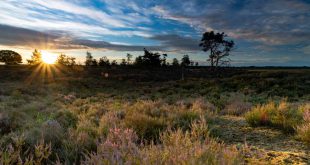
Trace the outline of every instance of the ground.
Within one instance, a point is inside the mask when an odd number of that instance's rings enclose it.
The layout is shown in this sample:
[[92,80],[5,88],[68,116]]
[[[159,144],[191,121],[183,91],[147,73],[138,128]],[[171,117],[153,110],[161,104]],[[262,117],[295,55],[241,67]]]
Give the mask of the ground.
[[[21,147],[22,159],[26,160],[29,155],[28,151],[32,151],[44,132],[43,140],[52,143],[52,152],[49,157],[44,163],[53,163],[59,159],[61,163],[81,163],[89,152],[96,152],[98,148],[97,143],[109,135],[109,130],[115,126],[122,128],[130,128],[137,133],[139,142],[146,142],[145,148],[139,146],[140,143],[135,143],[133,148],[139,148],[139,152],[145,152],[149,154],[160,153],[162,140],[160,136],[171,128],[175,130],[190,131],[192,122],[199,121],[202,115],[206,120],[211,137],[223,145],[220,150],[218,145],[211,145],[211,149],[217,148],[216,152],[223,153],[228,149],[232,156],[235,152],[229,148],[236,146],[241,155],[243,161],[247,164],[310,164],[310,145],[297,138],[295,133],[286,133],[279,129],[265,126],[252,127],[245,120],[245,113],[252,110],[256,106],[273,101],[277,103],[283,100],[289,104],[297,106],[310,103],[310,69],[306,68],[226,68],[216,73],[210,72],[209,68],[199,67],[189,67],[184,70],[184,80],[182,80],[182,69],[173,67],[150,69],[131,67],[120,67],[104,68],[100,67],[88,68],[81,66],[72,67],[38,68],[34,66],[0,66],[0,164],[3,159],[2,155],[15,145],[11,145],[17,137],[23,137],[25,141]],[[152,150],[148,148],[152,140],[157,144]],[[176,146],[170,146],[172,151],[186,146]],[[214,154],[216,160],[228,159]],[[186,153],[191,155],[184,150],[185,160],[190,161],[190,156],[186,158]],[[192,145],[196,145],[201,142],[194,141]],[[196,148],[195,152],[200,153],[201,150]],[[167,154],[162,157],[166,159]]]
[[268,162],[272,164],[310,164],[310,146],[307,146],[306,144],[296,140],[294,135],[290,135],[286,134],[279,130],[273,129],[266,127],[250,127],[245,121],[244,117],[228,116],[220,116],[216,121],[212,128],[215,135],[222,141],[227,144],[238,145],[245,145],[249,147],[246,156],[249,162],[253,163],[256,162],[260,162],[264,164]]

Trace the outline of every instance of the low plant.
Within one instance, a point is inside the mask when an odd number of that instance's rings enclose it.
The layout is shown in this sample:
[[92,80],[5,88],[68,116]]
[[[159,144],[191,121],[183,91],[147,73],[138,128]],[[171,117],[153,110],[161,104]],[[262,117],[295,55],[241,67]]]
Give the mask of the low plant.
[[285,101],[281,101],[278,105],[274,102],[270,102],[266,104],[262,105],[259,105],[255,107],[250,111],[245,114],[246,121],[252,126],[268,126],[275,127],[281,129],[286,132],[294,132],[295,128],[302,123],[303,113],[303,111],[299,108],[294,107],[296,106],[291,105]]
[[303,116],[304,124],[301,125],[296,127],[297,137],[301,140],[309,144],[310,144],[310,104],[308,104],[300,108],[303,110],[304,110]]

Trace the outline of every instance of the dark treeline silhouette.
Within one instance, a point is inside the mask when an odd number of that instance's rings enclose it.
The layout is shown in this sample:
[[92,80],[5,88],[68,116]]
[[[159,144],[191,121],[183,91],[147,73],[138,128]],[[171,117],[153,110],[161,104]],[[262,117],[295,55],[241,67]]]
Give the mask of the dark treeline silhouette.
[[[86,59],[85,64],[87,67],[96,66],[109,67],[118,65],[121,66],[132,66],[148,68],[154,68],[171,66],[176,67],[198,66],[200,64],[197,62],[191,61],[189,55],[184,55],[180,61],[176,58],[173,58],[171,64],[167,60],[168,54],[161,54],[157,52],[152,52],[144,48],[144,54],[136,57],[134,61],[132,59],[133,55],[127,53],[126,58],[121,59],[121,62],[118,64],[116,60],[110,61],[106,56],[102,57],[98,60],[95,59],[90,52],[86,52]],[[234,41],[231,40],[229,41],[225,39],[227,36],[224,32],[220,33],[216,33],[213,31],[203,33],[203,35],[199,45],[204,52],[209,52],[209,57],[207,61],[210,61],[210,65],[213,71],[213,67],[216,69],[221,66],[228,66],[231,60],[228,58],[232,49],[234,48]],[[13,51],[7,50],[2,50],[0,53],[0,61],[8,65],[13,64],[17,64],[22,63],[22,57],[17,53]],[[76,65],[76,58],[68,56],[64,54],[60,54],[57,59],[56,64],[68,66],[72,66]],[[36,48],[32,54],[31,59],[27,59],[28,65],[36,65],[42,63],[42,54]]]
[[2,62],[6,64],[7,65],[15,65],[21,63],[22,63],[22,59],[21,55],[13,51],[9,50],[1,50],[0,53],[0,62]]
[[68,56],[64,54],[60,54],[57,59],[56,62],[56,64],[60,64],[66,66],[72,66],[76,65],[76,58]]
[[[134,61],[132,61],[132,59],[133,55],[129,54],[126,55],[127,59],[121,59],[121,62],[118,64],[114,59],[111,63],[110,60],[105,56],[101,57],[97,63],[97,60],[93,58],[92,54],[89,52],[86,53],[86,58],[85,65],[89,67],[93,66],[97,66],[108,67],[119,65],[120,66],[131,66],[147,68],[155,68],[171,66],[177,67],[180,66],[184,67],[189,66],[194,66],[194,62],[190,60],[190,59],[189,55],[184,55],[182,59],[181,58],[181,63],[179,63],[179,60],[175,58],[173,59],[171,65],[167,60],[168,55],[166,54],[161,54],[157,52],[152,52],[144,48],[144,54],[136,57]],[[199,66],[197,61],[195,66]]]

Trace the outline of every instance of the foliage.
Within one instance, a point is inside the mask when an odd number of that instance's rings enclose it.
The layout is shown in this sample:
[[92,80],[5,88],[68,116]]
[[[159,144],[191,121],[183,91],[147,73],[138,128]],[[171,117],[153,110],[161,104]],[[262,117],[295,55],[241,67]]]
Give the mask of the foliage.
[[186,131],[184,134],[181,130],[171,131],[171,130],[162,134],[160,138],[162,144],[158,145],[151,144],[150,146],[137,146],[137,137],[133,131],[129,129],[123,130],[115,128],[110,130],[108,137],[105,140],[98,144],[97,152],[89,154],[86,159],[85,164],[96,164],[100,163],[109,164],[238,164],[243,162],[242,157],[235,147],[228,147],[217,142],[208,136],[208,131],[203,120],[201,123],[192,123],[192,128],[190,132]]
[[[294,107],[309,100],[309,70],[300,68],[296,69],[236,69],[229,70],[219,77],[209,72],[208,68],[183,68],[187,78],[183,81],[179,81],[179,68],[172,67],[158,68],[152,70],[142,69],[138,67],[112,67],[108,68],[92,67],[86,69],[76,70],[65,67],[62,71],[66,74],[55,74],[52,81],[38,81],[43,77],[37,76],[28,84],[28,77],[34,71],[35,67],[18,66],[0,66],[0,152],[5,153],[12,142],[11,137],[24,135],[24,143],[21,156],[23,161],[32,156],[36,145],[41,139],[45,141],[45,145],[50,145],[51,153],[48,159],[44,159],[42,164],[52,164],[56,161],[65,164],[78,164],[98,161],[105,164],[119,162],[137,164],[209,164],[231,164],[235,159],[235,164],[243,164],[240,153],[245,139],[251,146],[257,138],[269,139],[261,142],[262,147],[270,147],[270,140],[285,137],[275,147],[282,152],[284,143],[289,141],[289,144],[298,144],[303,148],[302,140],[306,142],[308,138],[306,120],[306,106]],[[273,100],[274,104],[270,109],[277,109],[268,114],[270,118],[267,126],[290,130],[296,130],[296,139],[277,130],[266,128],[249,128],[244,122],[243,113],[249,110],[252,104],[252,111],[258,107],[263,107],[268,99]],[[288,95],[287,102],[299,101],[295,103],[276,104],[282,97]],[[197,129],[201,123],[208,124],[209,129],[202,127],[203,133],[197,133]],[[245,157],[251,157],[257,150],[249,150]],[[102,72],[109,72],[109,78],[102,78]],[[231,125],[241,125],[237,129]],[[211,130],[211,138],[206,134]],[[204,134],[200,138],[196,138],[198,134]],[[228,114],[241,116],[226,116]],[[292,145],[292,151],[297,148]],[[302,154],[299,150],[294,153]],[[271,133],[270,137],[265,135]]]
[[283,130],[287,132],[293,132],[295,127],[302,123],[303,112],[301,109],[293,108],[295,107],[289,105],[286,101],[281,101],[278,105],[273,102],[269,102],[268,104],[256,106],[251,111],[246,113],[245,117],[248,123],[253,126],[259,126],[263,125],[267,126],[271,126],[282,129]]
[[87,51],[86,54],[86,58],[85,65],[88,66],[97,66],[98,64],[96,59],[93,59],[93,57],[91,53]]
[[127,63],[128,65],[131,64],[133,55],[132,55],[128,53],[127,52],[126,58],[127,56]]
[[100,66],[109,67],[110,66],[110,62],[108,58],[105,56],[101,58],[100,57],[98,65]]
[[172,66],[179,66],[179,62],[178,59],[174,58],[173,57]]
[[163,59],[160,58],[161,55],[159,53],[155,53],[148,51],[150,50],[144,49],[144,55],[142,56],[138,56],[135,61],[135,65],[139,66],[150,67],[160,67],[162,64],[163,61],[166,65],[166,54],[165,54]]
[[0,163],[4,165],[15,164],[30,164],[28,165],[37,164],[41,164],[46,163],[48,159],[52,152],[51,149],[51,145],[49,144],[45,144],[45,142],[44,141],[40,141],[40,142],[36,144],[32,150],[24,150],[25,144],[23,137],[22,136],[20,137],[16,137],[12,138],[12,143],[7,146],[4,150],[0,150]]
[[67,66],[72,66],[76,65],[76,58],[72,57],[70,57],[64,54],[60,54],[58,57],[56,62],[59,64]]
[[36,65],[37,64],[42,63],[42,56],[41,52],[40,52],[36,49],[35,49],[31,57],[31,59],[27,59],[28,64],[32,65]]
[[184,55],[182,59],[181,60],[181,65],[184,66],[189,66],[191,63],[190,59],[188,55]]
[[6,64],[7,65],[12,65],[22,63],[22,59],[21,55],[13,51],[9,50],[1,50],[0,53],[0,62],[2,62]]
[[206,52],[210,51],[209,60],[211,64],[211,67],[217,67],[221,65],[226,64],[229,62],[229,59],[224,59],[228,57],[230,52],[234,46],[234,42],[232,41],[228,41],[224,39],[226,36],[224,32],[222,33],[216,33],[216,34],[212,31],[210,32],[206,32],[204,33],[199,46],[203,48],[202,50],[205,52]]
[[300,107],[300,110],[303,111],[303,122],[305,122],[301,125],[297,126],[296,130],[297,134],[297,137],[303,141],[308,142],[306,143],[310,144],[310,104],[306,104],[306,105]]

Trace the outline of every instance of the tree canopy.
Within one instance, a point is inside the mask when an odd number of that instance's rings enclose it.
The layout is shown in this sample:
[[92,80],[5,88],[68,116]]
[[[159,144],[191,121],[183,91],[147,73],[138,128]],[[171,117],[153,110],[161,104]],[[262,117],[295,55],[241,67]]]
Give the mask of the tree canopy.
[[58,63],[56,64],[59,64],[67,66],[72,66],[76,65],[76,58],[72,57],[70,57],[64,54],[60,54],[58,57],[56,62]]
[[21,55],[16,52],[9,50],[1,50],[0,53],[0,62],[2,62],[6,64],[7,65],[12,65],[22,63],[22,59]]
[[225,40],[225,36],[226,38],[227,36],[224,32],[222,33],[215,33],[212,31],[210,32],[205,32],[202,37],[201,41],[202,42],[198,45],[203,48],[201,49],[206,52],[210,51],[210,53],[208,61],[210,61],[211,65],[211,67],[217,67],[220,65],[227,64],[230,60],[228,57],[230,52],[234,46],[234,42],[231,40],[232,41]]
[[42,56],[41,52],[36,49],[35,49],[32,56],[31,55],[31,59],[27,59],[28,64],[33,65],[34,65],[38,64],[42,62]]

